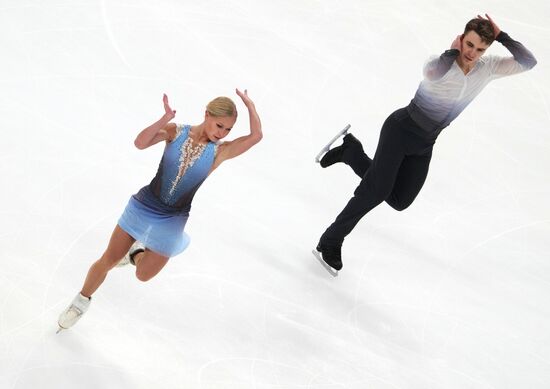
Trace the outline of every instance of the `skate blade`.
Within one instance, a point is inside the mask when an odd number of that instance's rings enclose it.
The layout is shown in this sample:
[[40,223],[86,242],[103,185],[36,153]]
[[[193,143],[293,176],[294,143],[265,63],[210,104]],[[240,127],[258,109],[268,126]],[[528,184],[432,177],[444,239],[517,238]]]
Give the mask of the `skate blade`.
[[58,321],[58,328],[56,332],[56,334],[59,334],[61,331],[66,330],[69,328],[62,327]]
[[315,163],[319,163],[322,156],[330,150],[330,146],[337,140],[348,132],[351,126],[349,123],[347,126],[336,134],[327,145],[325,145],[315,158]]
[[338,271],[329,266],[322,258],[321,253],[314,249],[313,248],[312,252],[315,257],[321,264],[333,277],[337,277],[338,275]]

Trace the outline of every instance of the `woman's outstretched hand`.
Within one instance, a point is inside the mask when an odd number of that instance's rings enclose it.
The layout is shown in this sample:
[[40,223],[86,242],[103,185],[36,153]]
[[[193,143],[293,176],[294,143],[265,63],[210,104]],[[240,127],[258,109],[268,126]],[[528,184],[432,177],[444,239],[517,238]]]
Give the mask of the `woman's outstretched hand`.
[[176,114],[176,111],[171,108],[169,104],[167,95],[165,94],[163,94],[163,100],[165,112],[165,116],[168,120],[168,121],[174,118]]
[[244,90],[244,92],[242,92],[238,89],[236,89],[236,91],[237,95],[241,98],[243,102],[247,107],[254,104],[247,94],[247,89]]

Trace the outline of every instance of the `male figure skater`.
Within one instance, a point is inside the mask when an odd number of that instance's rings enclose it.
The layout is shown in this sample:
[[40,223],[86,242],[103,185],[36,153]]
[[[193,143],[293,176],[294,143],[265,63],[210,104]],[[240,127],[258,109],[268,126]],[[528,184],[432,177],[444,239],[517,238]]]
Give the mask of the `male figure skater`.
[[[349,202],[321,237],[314,254],[334,277],[342,267],[341,248],[344,239],[364,215],[384,201],[399,212],[411,205],[425,182],[435,141],[441,131],[451,123],[481,91],[492,80],[526,71],[534,67],[537,62],[532,53],[500,29],[486,13],[486,18],[479,16],[467,23],[463,34],[456,37],[450,48],[437,57],[431,58],[424,67],[424,76],[413,99],[407,107],[396,110],[386,119],[381,130],[378,146],[373,159],[366,155],[360,142],[351,134],[344,135],[343,144],[328,151],[319,162],[324,169],[340,161],[348,165],[362,178]],[[482,56],[495,39],[510,51],[513,57]],[[328,144],[324,150],[330,149]]]

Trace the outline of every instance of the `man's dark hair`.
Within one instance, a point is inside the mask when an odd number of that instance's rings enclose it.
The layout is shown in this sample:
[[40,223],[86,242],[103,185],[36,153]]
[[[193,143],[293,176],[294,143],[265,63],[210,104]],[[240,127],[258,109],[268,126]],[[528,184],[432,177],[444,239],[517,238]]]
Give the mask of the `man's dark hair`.
[[496,38],[494,29],[491,23],[487,20],[476,18],[471,20],[467,23],[465,27],[464,34],[468,33],[470,31],[474,31],[480,36],[482,41],[487,44],[490,45]]

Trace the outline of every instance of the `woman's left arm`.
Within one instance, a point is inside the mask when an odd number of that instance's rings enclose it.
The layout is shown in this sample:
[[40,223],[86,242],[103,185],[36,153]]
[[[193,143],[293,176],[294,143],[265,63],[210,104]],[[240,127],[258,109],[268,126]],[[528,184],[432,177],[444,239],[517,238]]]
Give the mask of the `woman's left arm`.
[[240,137],[228,142],[224,143],[219,146],[215,164],[218,165],[225,160],[236,157],[244,153],[261,140],[263,136],[260,119],[253,102],[249,97],[246,88],[243,93],[237,89],[236,92],[242,100],[248,110],[250,123],[250,134]]

